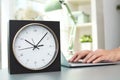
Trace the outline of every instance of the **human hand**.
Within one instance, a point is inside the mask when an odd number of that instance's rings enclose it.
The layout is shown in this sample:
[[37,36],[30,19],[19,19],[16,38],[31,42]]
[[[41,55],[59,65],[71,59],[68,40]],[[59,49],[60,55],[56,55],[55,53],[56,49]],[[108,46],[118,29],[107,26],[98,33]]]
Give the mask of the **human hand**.
[[75,53],[71,59],[70,58],[69,62],[77,62],[81,59],[82,59],[86,56],[91,52],[93,51],[87,50],[82,50],[84,51],[79,51]]
[[83,59],[83,62],[86,63],[96,63],[104,61],[107,62],[105,61],[110,62],[115,62],[120,60],[120,49],[116,50],[109,50],[99,49],[95,51],[85,50],[76,52],[73,56],[69,61],[70,62],[77,62],[81,59]]
[[[96,63],[104,61],[107,62],[105,61],[110,62],[115,62],[119,60],[118,54],[115,54],[117,53],[113,50],[107,50],[99,49],[97,50],[92,52],[87,55],[83,60],[83,62],[88,63]],[[119,55],[120,55],[120,54],[119,53]]]

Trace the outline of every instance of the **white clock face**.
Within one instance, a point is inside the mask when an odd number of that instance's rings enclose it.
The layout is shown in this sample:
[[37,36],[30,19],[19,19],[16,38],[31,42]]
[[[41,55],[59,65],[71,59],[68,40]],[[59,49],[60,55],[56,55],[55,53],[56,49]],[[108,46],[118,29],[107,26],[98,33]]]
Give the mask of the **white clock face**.
[[17,33],[14,38],[13,43],[13,47],[14,55],[18,62],[23,66],[29,69],[34,70],[38,70],[48,67],[55,59],[57,55],[58,51],[58,42],[56,37],[54,33],[51,29],[44,25],[36,23],[32,23],[34,24],[29,24],[21,28]]

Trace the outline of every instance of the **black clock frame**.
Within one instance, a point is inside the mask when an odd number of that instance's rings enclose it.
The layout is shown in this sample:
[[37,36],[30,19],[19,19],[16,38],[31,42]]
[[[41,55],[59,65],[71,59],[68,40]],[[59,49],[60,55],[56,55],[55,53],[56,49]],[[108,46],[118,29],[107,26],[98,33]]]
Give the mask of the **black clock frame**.
[[[10,74],[16,74],[27,73],[31,73],[46,72],[59,71],[61,70],[60,57],[60,22],[58,21],[40,21],[24,20],[10,20],[9,23],[9,41],[8,50],[9,48],[8,53],[8,67]],[[59,48],[58,53],[56,58],[51,65],[50,64],[47,68],[40,70],[31,70],[24,67],[17,61],[13,53],[12,45],[13,41],[14,38],[17,32],[24,26],[28,24],[32,24],[30,23],[38,23],[48,26],[55,34],[58,40],[58,44]]]

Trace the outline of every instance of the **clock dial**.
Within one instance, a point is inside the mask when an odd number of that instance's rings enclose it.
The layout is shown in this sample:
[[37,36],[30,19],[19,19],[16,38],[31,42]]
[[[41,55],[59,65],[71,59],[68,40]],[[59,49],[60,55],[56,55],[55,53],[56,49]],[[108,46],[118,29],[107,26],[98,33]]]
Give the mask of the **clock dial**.
[[32,23],[34,24],[29,24],[21,28],[17,33],[14,38],[13,43],[13,47],[14,55],[17,60],[20,64],[26,68],[33,70],[38,70],[43,69],[50,65],[55,59],[57,55],[58,51],[58,42],[56,36],[52,30],[48,27],[44,25],[36,23]]

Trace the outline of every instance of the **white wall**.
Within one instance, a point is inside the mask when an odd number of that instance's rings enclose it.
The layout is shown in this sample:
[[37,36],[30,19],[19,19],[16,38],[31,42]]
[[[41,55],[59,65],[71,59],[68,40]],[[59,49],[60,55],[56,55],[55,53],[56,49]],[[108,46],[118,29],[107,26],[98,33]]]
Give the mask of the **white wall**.
[[[1,68],[1,24],[0,26],[0,70]],[[0,25],[1,23],[1,7],[0,9]],[[0,0],[0,4],[1,6],[1,2]]]
[[1,0],[1,41],[2,41],[1,45],[2,59],[2,68],[7,68],[8,62],[8,53],[7,55],[8,50],[7,47],[8,49],[7,44],[8,46],[7,41],[8,26],[9,14],[9,0]]
[[104,13],[104,21],[105,25],[104,23],[105,27],[105,48],[108,49],[112,49],[120,46],[120,9],[119,11],[117,10],[116,9],[117,4],[120,4],[120,0],[103,0],[103,5],[104,9],[103,7]]
[[104,21],[103,14],[104,16],[103,11],[103,0],[91,0],[91,8],[92,12],[91,10],[92,14],[92,29],[93,43],[93,50],[100,49],[104,49],[105,47],[104,43],[105,45],[104,40]]

